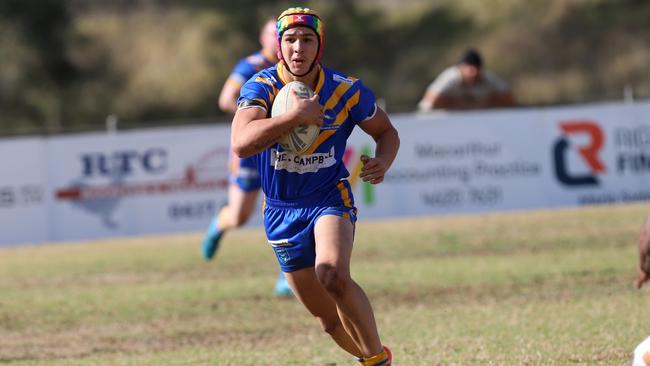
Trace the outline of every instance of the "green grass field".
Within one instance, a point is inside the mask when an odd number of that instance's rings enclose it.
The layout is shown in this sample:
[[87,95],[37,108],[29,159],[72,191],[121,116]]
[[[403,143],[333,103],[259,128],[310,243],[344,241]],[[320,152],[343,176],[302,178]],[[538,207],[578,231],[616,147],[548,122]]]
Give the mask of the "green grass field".
[[[369,295],[375,309],[383,341],[392,347],[398,366],[445,365],[627,365],[634,346],[650,334],[650,290],[637,291],[632,286],[636,262],[636,239],[648,205],[632,205],[456,217],[437,217],[384,221],[359,221],[353,261],[353,275]],[[21,365],[320,365],[354,365],[353,359],[335,346],[296,300],[277,299],[272,294],[278,267],[260,229],[243,229],[228,234],[214,262],[203,262],[198,244],[203,233],[64,244],[0,248],[0,364]]]

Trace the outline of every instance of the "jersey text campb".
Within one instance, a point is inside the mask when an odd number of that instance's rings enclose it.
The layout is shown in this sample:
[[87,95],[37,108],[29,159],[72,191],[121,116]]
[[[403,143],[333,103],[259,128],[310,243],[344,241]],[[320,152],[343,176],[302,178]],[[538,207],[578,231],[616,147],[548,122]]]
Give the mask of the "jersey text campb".
[[[339,184],[350,175],[342,162],[348,137],[357,124],[372,117],[376,112],[375,98],[372,92],[363,85],[361,81],[323,67],[319,71],[316,87],[314,92],[319,95],[319,102],[324,108],[324,122],[317,140],[305,153],[299,155],[283,150],[279,144],[273,145],[258,155],[258,167],[262,181],[262,188],[268,202],[275,201],[302,203],[309,202],[315,205],[344,205],[353,199],[348,184]],[[272,104],[276,95],[286,83],[281,69],[275,66],[256,73],[242,88],[238,102],[239,108],[260,108],[266,111],[269,117]],[[314,202],[319,196],[322,201]]]

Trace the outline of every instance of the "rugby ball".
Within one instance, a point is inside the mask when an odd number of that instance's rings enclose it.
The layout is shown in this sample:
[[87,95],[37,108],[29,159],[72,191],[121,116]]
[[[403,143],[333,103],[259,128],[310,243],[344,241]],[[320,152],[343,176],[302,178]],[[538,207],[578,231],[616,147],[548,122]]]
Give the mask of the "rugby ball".
[[[297,154],[301,154],[308,150],[317,138],[320,133],[320,126],[310,124],[308,125],[299,125],[286,135],[282,136],[278,142],[283,149]],[[294,90],[298,97],[305,99],[315,95],[309,86],[299,81],[293,81],[288,83],[280,89],[274,100],[271,111],[271,117],[283,114],[292,108],[293,101],[289,90]]]
[[632,362],[632,366],[650,366],[650,337],[648,337],[635,348]]

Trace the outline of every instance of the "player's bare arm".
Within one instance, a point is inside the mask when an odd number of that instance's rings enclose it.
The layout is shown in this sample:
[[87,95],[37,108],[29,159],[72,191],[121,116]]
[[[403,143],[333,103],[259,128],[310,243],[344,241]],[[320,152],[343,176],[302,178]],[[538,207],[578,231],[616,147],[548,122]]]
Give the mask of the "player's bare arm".
[[639,263],[637,276],[635,283],[636,288],[640,289],[646,281],[647,282],[650,278],[650,214],[649,213],[641,229],[638,242],[639,256]]
[[278,141],[280,137],[286,134],[293,128],[302,124],[313,124],[321,126],[323,122],[323,114],[322,107],[318,101],[318,94],[306,99],[301,99],[292,90],[293,108],[286,113],[273,117],[267,118],[267,112],[260,108],[246,108],[237,111],[233,119],[231,135],[231,145],[235,154],[241,158],[257,154]]
[[237,111],[237,106],[236,102],[240,91],[241,85],[235,81],[231,79],[226,81],[220,93],[218,101],[219,108],[224,112],[233,114]]
[[393,126],[385,112],[381,108],[377,107],[377,111],[373,117],[359,124],[363,131],[372,137],[376,141],[375,156],[371,158],[364,155],[361,158],[363,165],[360,176],[363,181],[373,184],[377,184],[383,182],[385,174],[392,164],[397,154],[399,148],[400,142],[397,130]]

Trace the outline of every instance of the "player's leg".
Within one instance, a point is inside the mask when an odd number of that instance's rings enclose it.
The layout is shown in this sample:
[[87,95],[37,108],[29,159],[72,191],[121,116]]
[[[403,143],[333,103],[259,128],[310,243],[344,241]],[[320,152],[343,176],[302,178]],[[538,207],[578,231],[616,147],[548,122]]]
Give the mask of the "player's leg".
[[294,291],[295,295],[320,323],[324,331],[328,333],[339,346],[351,354],[358,358],[362,356],[358,347],[344,328],[337,312],[336,305],[330,296],[323,288],[317,278],[313,267],[308,267],[303,269],[285,274]]
[[202,250],[203,256],[205,260],[211,260],[216,252],[219,246],[220,241],[225,231],[221,228],[219,224],[222,210],[220,210],[212,219],[204,236],[202,243]]
[[316,277],[314,270],[314,261],[316,256],[313,235],[313,221],[319,214],[318,210],[302,208],[278,208],[268,205],[264,209],[264,222],[267,238],[277,258],[280,267],[294,291],[296,297],[320,323],[324,331],[328,333],[339,346],[351,354],[360,357],[361,352],[345,330],[338,315],[335,303],[322,287]]
[[239,184],[230,184],[228,192],[228,204],[220,210],[218,224],[220,230],[224,231],[242,226],[246,223],[255,209],[259,193],[259,189],[247,190],[243,189]]
[[249,219],[255,207],[259,190],[246,191],[241,188],[239,184],[230,184],[228,192],[228,204],[220,209],[218,213],[212,220],[204,238],[202,247],[204,256],[207,260],[211,259],[218,249],[219,243],[223,235],[227,230],[241,226]]
[[204,258],[208,260],[212,259],[218,248],[221,239],[223,235],[227,230],[241,226],[249,219],[256,206],[257,197],[261,186],[260,178],[255,166],[255,159],[251,157],[243,159],[239,159],[231,155],[229,168],[230,172],[227,204],[221,208],[210,224],[203,241],[202,247]]
[[[339,315],[345,328],[354,340],[365,358],[388,360],[389,358],[380,341],[372,308],[366,295],[359,285],[350,277],[350,262],[354,233],[354,225],[350,219],[333,215],[326,215],[320,217],[316,223],[314,232],[316,245],[316,255],[315,272],[318,280],[336,304]],[[384,361],[380,361],[369,364],[379,364]]]

